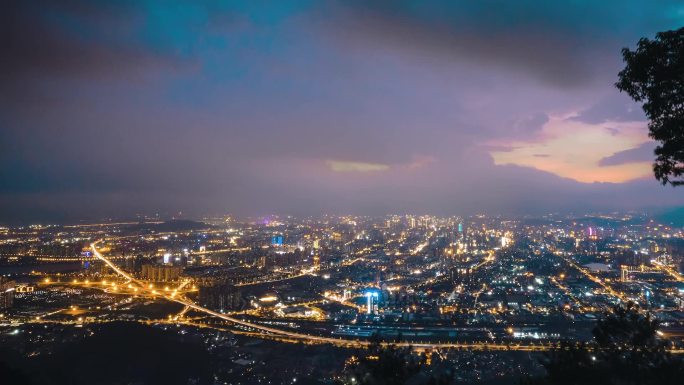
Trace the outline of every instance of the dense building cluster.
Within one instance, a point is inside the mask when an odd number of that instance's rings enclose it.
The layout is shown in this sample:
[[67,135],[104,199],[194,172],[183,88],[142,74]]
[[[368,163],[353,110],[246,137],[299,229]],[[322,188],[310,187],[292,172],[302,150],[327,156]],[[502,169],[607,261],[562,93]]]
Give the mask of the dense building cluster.
[[[353,216],[314,218],[272,217],[241,221],[225,218],[205,218],[203,222],[179,221],[6,228],[0,235],[0,305],[3,309],[0,323],[9,333],[36,324],[52,326],[101,324],[117,320],[181,326],[184,332],[206,336],[210,347],[219,343],[209,337],[215,333],[240,334],[285,345],[297,342],[314,345],[324,342],[340,354],[340,365],[348,355],[345,349],[359,341],[376,338],[426,346],[433,352],[443,351],[446,364],[472,371],[461,376],[470,380],[523,375],[540,369],[531,354],[537,354],[562,340],[589,341],[595,321],[617,304],[636,303],[642,311],[651,313],[660,322],[662,335],[672,349],[683,349],[684,321],[684,229],[638,213],[566,217],[554,215],[535,218],[486,216],[446,217],[398,215],[379,218]],[[236,363],[232,373],[258,372],[260,350],[227,338],[220,348],[231,350]],[[508,365],[495,364],[504,355]],[[288,368],[303,375],[305,368]]]

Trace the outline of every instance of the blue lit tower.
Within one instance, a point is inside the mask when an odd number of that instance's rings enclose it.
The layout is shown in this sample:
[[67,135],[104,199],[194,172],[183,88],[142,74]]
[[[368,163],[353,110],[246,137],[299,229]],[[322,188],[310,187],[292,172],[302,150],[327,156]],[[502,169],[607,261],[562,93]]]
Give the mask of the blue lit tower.
[[367,314],[377,314],[378,308],[378,302],[379,296],[377,291],[369,291],[365,293],[365,294],[367,301]]

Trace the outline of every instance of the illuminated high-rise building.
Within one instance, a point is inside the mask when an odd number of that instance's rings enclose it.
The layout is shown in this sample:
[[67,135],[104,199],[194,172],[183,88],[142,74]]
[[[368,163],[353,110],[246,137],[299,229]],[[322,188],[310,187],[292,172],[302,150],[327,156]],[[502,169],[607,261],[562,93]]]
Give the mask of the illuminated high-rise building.
[[284,237],[281,235],[276,235],[271,238],[271,245],[274,246],[278,247],[279,246],[283,246],[284,241]]
[[146,264],[142,265],[141,272],[141,277],[144,279],[157,282],[163,282],[174,281],[178,279],[183,270],[182,266],[163,266]]
[[367,301],[366,310],[367,314],[377,314],[378,310],[378,302],[379,296],[377,291],[370,291],[365,293],[365,294]]
[[14,300],[15,282],[4,277],[0,277],[0,309],[7,309],[13,307]]
[[201,305],[214,310],[221,312],[228,310],[232,310],[239,309],[242,305],[243,302],[241,292],[239,288],[231,284],[220,281],[206,283],[200,286],[198,300]]

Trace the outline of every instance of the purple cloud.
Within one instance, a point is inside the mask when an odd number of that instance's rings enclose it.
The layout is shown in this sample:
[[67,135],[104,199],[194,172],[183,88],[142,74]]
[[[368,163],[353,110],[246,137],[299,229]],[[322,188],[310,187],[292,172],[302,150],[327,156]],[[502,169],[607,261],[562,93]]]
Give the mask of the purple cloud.
[[639,146],[634,148],[618,152],[610,156],[604,158],[599,161],[599,166],[612,166],[630,163],[653,161],[655,156],[654,154],[654,150],[656,146],[655,142],[646,142]]
[[[448,2],[421,3],[385,2],[375,7],[366,2],[279,2],[277,6],[259,6],[255,1],[224,7],[215,2],[177,1],[178,8],[125,2],[100,7],[91,2],[12,1],[0,17],[6,59],[0,67],[0,222],[48,219],[65,220],[155,212],[182,212],[196,216],[227,211],[238,215],[343,213],[376,214],[405,211],[453,214],[483,211],[516,213],[604,208],[635,208],[655,195],[659,204],[683,203],[684,197],[646,181],[612,184],[582,184],[531,168],[495,165],[489,153],[496,148],[514,150],[515,142],[532,142],[551,117],[569,116],[578,111],[585,122],[614,121],[632,121],[612,84],[620,65],[620,48],[668,25],[664,8],[642,1],[572,6],[532,2],[501,2],[494,5]],[[617,3],[635,12],[614,13]],[[538,159],[553,154],[545,150],[534,151]],[[582,147],[568,157],[582,158]]]
[[609,121],[616,122],[645,121],[646,119],[640,105],[632,101],[627,95],[619,93],[615,93],[601,100],[597,103],[582,111],[572,119],[582,122],[592,124],[597,124]]

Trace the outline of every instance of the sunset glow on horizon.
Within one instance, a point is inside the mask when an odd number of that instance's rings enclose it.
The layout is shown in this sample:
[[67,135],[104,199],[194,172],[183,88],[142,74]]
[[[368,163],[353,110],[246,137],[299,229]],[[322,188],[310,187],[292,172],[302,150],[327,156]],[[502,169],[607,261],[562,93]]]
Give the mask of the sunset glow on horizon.
[[538,136],[529,141],[515,141],[503,144],[498,142],[499,148],[504,146],[504,150],[492,151],[491,155],[498,166],[507,164],[530,167],[584,183],[604,182],[621,183],[648,177],[651,173],[651,163],[647,161],[637,161],[614,165],[601,165],[600,161],[617,153],[635,148],[649,141],[643,122],[607,122],[599,124],[588,124],[572,120],[572,117],[551,117]]

